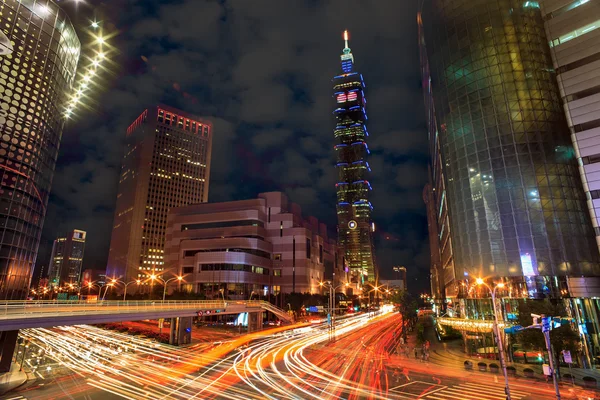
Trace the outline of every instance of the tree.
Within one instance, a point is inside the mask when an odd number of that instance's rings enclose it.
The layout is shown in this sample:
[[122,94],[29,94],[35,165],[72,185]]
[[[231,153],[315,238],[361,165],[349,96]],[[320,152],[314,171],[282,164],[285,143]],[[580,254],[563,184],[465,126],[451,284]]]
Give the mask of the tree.
[[403,290],[396,292],[392,295],[391,300],[398,308],[399,312],[403,315],[404,320],[409,320],[415,317],[417,312],[418,304],[417,302],[408,291]]
[[[547,300],[527,300],[519,302],[519,313],[518,324],[525,327],[532,325],[533,321],[531,314],[545,315],[553,317],[566,316],[566,312],[563,304],[554,304]],[[554,353],[555,359],[559,361],[559,355],[562,350],[567,350],[575,353],[579,350],[580,344],[580,339],[578,334],[568,325],[550,330],[550,338]],[[546,347],[545,340],[542,332],[538,329],[529,329],[518,333],[516,337],[518,343],[522,346],[524,350],[545,351]]]

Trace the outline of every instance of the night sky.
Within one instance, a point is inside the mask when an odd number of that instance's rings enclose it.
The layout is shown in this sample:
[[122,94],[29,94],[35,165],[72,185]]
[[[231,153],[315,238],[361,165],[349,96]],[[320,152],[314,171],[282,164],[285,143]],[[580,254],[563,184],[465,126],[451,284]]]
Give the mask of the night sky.
[[[214,121],[214,130],[209,202],[252,198],[262,191],[285,191],[292,201],[300,204],[305,215],[314,215],[336,232],[335,192],[336,172],[334,156],[332,78],[341,72],[339,58],[343,47],[342,32],[348,28],[357,70],[364,75],[366,86],[372,192],[373,215],[376,226],[376,254],[383,278],[393,278],[392,265],[407,266],[410,290],[417,293],[429,287],[429,250],[422,190],[427,178],[427,142],[419,70],[415,1],[349,0],[232,0],[132,1],[112,0],[104,23],[107,31],[114,25],[119,34],[110,41],[118,50],[88,110],[83,110],[65,127],[37,264],[47,266],[53,238],[74,228],[88,231],[84,268],[104,269],[107,258],[126,127],[149,105],[161,102]],[[91,13],[82,4],[77,11],[65,4],[78,23],[84,23]],[[89,36],[81,33],[82,42],[89,42]]]

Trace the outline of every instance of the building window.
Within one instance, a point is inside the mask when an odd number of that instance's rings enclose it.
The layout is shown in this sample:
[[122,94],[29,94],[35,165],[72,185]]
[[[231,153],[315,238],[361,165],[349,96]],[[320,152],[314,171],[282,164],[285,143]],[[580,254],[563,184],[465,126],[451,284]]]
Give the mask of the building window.
[[281,261],[282,257],[283,256],[279,253],[277,253],[273,255],[273,259],[276,261]]
[[593,164],[596,163],[600,162],[600,154],[596,154],[596,155],[581,157],[583,165]]
[[284,236],[283,235],[283,221],[280,221],[280,237]]
[[323,246],[321,243],[319,246],[319,263],[323,263]]
[[277,276],[282,276],[282,270],[280,269],[275,269],[274,272],[274,274],[272,275]]
[[194,267],[192,266],[188,266],[190,267],[183,267],[183,273],[186,274],[192,274],[194,271]]
[[306,241],[306,258],[309,259],[311,258],[311,240],[307,238]]

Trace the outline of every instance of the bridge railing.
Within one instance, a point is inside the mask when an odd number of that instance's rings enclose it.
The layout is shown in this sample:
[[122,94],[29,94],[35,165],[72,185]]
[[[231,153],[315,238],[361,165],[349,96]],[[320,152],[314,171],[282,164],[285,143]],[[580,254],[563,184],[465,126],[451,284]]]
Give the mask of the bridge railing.
[[31,300],[29,301],[0,301],[0,319],[24,317],[33,317],[56,313],[75,314],[120,313],[159,311],[166,311],[178,309],[195,310],[219,309],[223,310],[239,308],[242,313],[248,308],[259,308],[270,311],[277,315],[280,319],[291,320],[289,316],[282,310],[265,301],[255,300],[246,301],[242,300],[164,300],[128,300],[124,301],[102,300],[95,301],[79,300]]

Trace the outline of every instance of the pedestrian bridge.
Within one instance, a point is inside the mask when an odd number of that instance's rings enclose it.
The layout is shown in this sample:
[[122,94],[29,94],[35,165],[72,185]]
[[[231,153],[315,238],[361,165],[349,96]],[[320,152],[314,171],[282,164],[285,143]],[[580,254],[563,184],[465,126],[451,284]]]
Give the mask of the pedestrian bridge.
[[0,301],[0,331],[10,331],[23,329],[71,325],[90,324],[151,319],[203,316],[237,314],[246,312],[253,313],[268,311],[273,313],[280,319],[287,322],[292,322],[292,317],[286,312],[268,302],[256,300],[244,301],[233,300],[229,301],[214,300],[202,301],[180,301],[176,300],[160,301],[114,301],[57,300],[53,301]]

